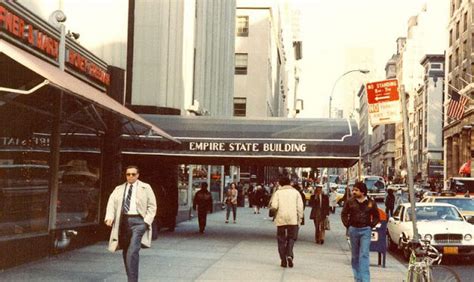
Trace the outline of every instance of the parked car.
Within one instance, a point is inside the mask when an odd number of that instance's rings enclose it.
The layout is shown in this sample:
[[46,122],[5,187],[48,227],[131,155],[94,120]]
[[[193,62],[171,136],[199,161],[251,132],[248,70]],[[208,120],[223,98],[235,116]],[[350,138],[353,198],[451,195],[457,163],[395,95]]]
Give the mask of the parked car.
[[[456,207],[450,204],[442,203],[416,203],[416,214],[418,231],[422,239],[429,240],[432,245],[445,255],[466,256],[474,256],[474,242],[473,238],[474,232],[474,225],[467,222]],[[409,258],[410,252],[407,246],[408,241],[413,238],[413,233],[411,215],[411,208],[409,203],[405,203],[398,206],[393,215],[388,222],[387,240],[389,248],[393,250],[398,249],[402,250],[405,258]]]
[[368,196],[371,197],[376,200],[383,201],[385,197],[385,183],[383,177],[379,176],[363,176],[362,181],[366,184],[368,191]]
[[463,195],[468,191],[471,196],[473,196],[474,194],[474,177],[452,177],[448,179],[447,183],[448,187],[444,187],[447,189],[458,194]]
[[421,202],[434,203],[446,203],[451,204],[457,207],[466,220],[472,224],[474,224],[474,199],[470,198],[459,197],[451,196],[429,196],[422,199]]
[[400,190],[405,191],[407,190],[407,186],[404,184],[390,184],[388,185],[387,186],[387,190],[392,189],[390,190],[398,191]]

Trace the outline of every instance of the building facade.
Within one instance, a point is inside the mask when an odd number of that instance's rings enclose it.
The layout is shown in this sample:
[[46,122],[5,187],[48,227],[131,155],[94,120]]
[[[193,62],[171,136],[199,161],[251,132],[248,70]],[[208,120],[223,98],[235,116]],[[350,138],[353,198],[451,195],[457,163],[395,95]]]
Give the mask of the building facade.
[[181,1],[162,0],[158,1],[130,1],[129,18],[127,76],[127,93],[126,100],[135,111],[142,113],[169,114],[187,115],[191,113],[199,115],[222,116],[229,116],[232,110],[233,80],[235,9],[235,1]]
[[[408,21],[408,28],[405,43],[400,53],[397,65],[397,76],[400,88],[398,92],[407,94],[407,112],[409,119],[409,128],[403,128],[402,123],[396,125],[396,131],[395,144],[396,148],[395,161],[396,175],[403,177],[406,173],[407,162],[403,149],[405,145],[403,138],[403,130],[407,130],[411,140],[415,139],[415,128],[419,120],[415,119],[415,97],[417,97],[420,88],[424,84],[425,68],[419,63],[426,54],[438,54],[443,53],[446,47],[446,39],[442,36],[446,31],[446,27],[448,20],[446,15],[447,5],[446,1],[427,1],[417,15],[412,17]],[[410,153],[415,151],[415,143],[410,141],[409,149]],[[418,175],[418,170],[413,165],[413,176]],[[414,156],[412,155],[412,164],[414,161]]]
[[293,35],[293,30],[296,25],[292,18],[291,6],[285,1],[259,1],[237,0],[235,55],[234,108],[234,116],[249,117],[286,117],[296,114],[296,95],[299,71],[295,62],[301,58],[301,43]]
[[431,179],[441,180],[443,177],[441,169],[443,162],[443,139],[442,126],[443,122],[444,86],[444,78],[445,74],[444,69],[444,55],[427,55],[420,61],[425,70],[424,84],[419,89],[417,97],[415,98],[414,125],[414,133],[413,137],[414,151],[413,164],[419,178],[426,180]]
[[367,93],[364,85],[362,85],[357,95],[359,99],[359,124],[360,146],[361,165],[360,171],[362,175],[372,175],[371,162],[371,155],[370,155],[372,144],[372,131],[370,125],[369,126],[368,112]]
[[472,26],[473,6],[471,1],[466,1],[452,0],[450,2],[448,31],[449,29],[449,45],[446,51],[447,79],[445,86],[445,101],[449,102],[451,94],[455,91],[466,96],[469,100],[464,111],[464,115],[459,120],[451,118],[447,115],[447,106],[444,110],[444,129],[443,127],[444,141],[445,179],[454,176],[459,176],[459,170],[462,165],[473,158],[472,150],[474,147],[474,134],[472,134],[472,125],[474,121],[474,111],[472,107],[472,92],[473,86],[472,82],[474,73],[472,52],[474,36],[472,34],[474,30]]

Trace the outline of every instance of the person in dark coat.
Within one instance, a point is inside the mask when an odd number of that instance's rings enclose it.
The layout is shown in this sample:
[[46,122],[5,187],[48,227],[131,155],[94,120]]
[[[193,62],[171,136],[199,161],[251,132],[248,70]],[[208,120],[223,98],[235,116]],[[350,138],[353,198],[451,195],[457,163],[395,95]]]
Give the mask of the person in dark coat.
[[207,212],[212,212],[212,197],[211,193],[207,190],[208,186],[209,185],[205,182],[201,183],[201,188],[195,195],[193,203],[193,209],[198,211],[199,232],[203,234],[206,226],[207,216]]
[[395,197],[393,189],[388,189],[387,192],[388,193],[385,200],[385,205],[386,209],[385,210],[388,218],[389,218],[393,215],[395,203]]
[[313,199],[312,204],[312,208],[310,216],[310,219],[313,219],[315,227],[315,238],[316,244],[324,244],[325,232],[325,223],[326,219],[329,214],[329,197],[322,193],[322,186],[316,186],[314,194],[312,197]]

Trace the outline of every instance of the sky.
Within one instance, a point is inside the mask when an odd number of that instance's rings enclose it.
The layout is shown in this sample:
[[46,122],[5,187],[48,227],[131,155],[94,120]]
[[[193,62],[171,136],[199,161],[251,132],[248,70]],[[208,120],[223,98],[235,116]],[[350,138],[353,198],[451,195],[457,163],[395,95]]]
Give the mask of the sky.
[[[407,23],[409,18],[419,13],[423,5],[427,0],[292,0],[296,8],[300,11],[301,37],[303,44],[303,58],[300,63],[301,69],[299,92],[298,96],[304,100],[304,109],[298,117],[328,117],[329,97],[333,86],[333,107],[344,108],[345,115],[357,107],[357,93],[361,85],[373,81],[385,80],[385,64],[396,51],[396,38],[407,36]],[[366,75],[357,72],[353,72],[337,80],[343,73],[353,69],[367,69],[371,72]],[[433,0],[437,1],[449,1],[447,0]]]

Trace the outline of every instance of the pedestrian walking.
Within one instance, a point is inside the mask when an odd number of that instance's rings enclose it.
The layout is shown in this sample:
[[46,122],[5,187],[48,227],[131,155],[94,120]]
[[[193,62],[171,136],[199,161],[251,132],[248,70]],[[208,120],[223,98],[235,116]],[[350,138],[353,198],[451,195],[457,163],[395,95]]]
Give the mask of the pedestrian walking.
[[233,217],[233,222],[235,225],[236,221],[236,217],[237,201],[238,191],[237,191],[235,183],[230,183],[230,187],[226,193],[225,203],[227,208],[226,213],[226,218],[225,223],[229,223],[229,218],[230,212],[232,209]]
[[332,188],[329,194],[329,206],[332,213],[334,214],[336,210],[337,202],[336,197],[337,199],[337,193],[335,188]]
[[394,190],[392,189],[388,189],[387,191],[387,195],[385,201],[385,207],[386,207],[385,211],[387,215],[388,219],[389,218],[394,215],[393,214],[395,205],[395,199]]
[[150,228],[156,213],[156,198],[150,185],[138,180],[139,174],[139,169],[135,166],[129,166],[126,170],[126,182],[116,187],[110,196],[108,201],[104,223],[108,226],[112,228],[108,248],[112,253],[119,249],[123,250],[123,259],[128,279],[128,281],[138,281],[139,267],[139,253],[141,246],[151,247],[152,232]]
[[265,193],[262,186],[261,185],[257,185],[254,190],[253,193],[253,198],[254,214],[260,214],[260,209],[263,205],[263,201],[264,199]]
[[366,282],[370,281],[370,270],[369,272],[370,254],[371,230],[380,221],[378,209],[376,203],[373,199],[367,197],[367,188],[365,184],[361,182],[356,182],[352,191],[353,197],[346,202],[341,213],[341,218],[343,223],[348,229],[351,247],[351,263],[355,282]]
[[327,218],[329,214],[329,197],[322,193],[322,186],[316,186],[314,194],[312,197],[314,197],[312,201],[312,209],[310,215],[310,219],[314,220],[315,230],[315,240],[316,244],[324,244],[325,234],[325,225]]
[[277,233],[278,249],[281,262],[281,267],[293,267],[294,263],[294,258],[293,247],[297,237],[298,227],[303,217],[303,202],[299,192],[290,185],[290,179],[285,176],[280,178],[279,183],[280,187],[274,193],[271,203],[271,209],[276,211],[274,222],[277,227]]
[[202,184],[201,182],[201,188],[195,195],[193,202],[193,209],[195,210],[197,209],[198,214],[199,232],[203,234],[206,226],[207,216],[208,212],[212,212],[213,207],[212,194],[207,190],[208,186],[207,182],[203,182]]

